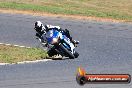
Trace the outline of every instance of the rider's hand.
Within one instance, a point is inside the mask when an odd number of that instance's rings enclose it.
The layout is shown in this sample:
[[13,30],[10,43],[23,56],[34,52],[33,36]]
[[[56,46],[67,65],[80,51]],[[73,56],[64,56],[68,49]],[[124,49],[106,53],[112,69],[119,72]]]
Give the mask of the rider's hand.
[[35,34],[37,35],[35,36],[40,37],[40,34],[38,33]]

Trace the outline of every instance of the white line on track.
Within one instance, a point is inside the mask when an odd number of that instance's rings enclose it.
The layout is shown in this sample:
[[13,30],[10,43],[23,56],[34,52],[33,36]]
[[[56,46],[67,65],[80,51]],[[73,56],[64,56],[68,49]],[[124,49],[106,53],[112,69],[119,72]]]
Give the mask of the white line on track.
[[12,44],[6,44],[4,45],[10,46]]
[[53,61],[50,59],[44,59],[42,60],[29,61],[26,61],[14,63],[9,64],[11,63],[0,63],[0,65],[9,65],[18,64],[22,64],[31,63],[35,63],[42,62]]
[[24,48],[32,48],[30,47],[18,45],[15,45],[11,44],[0,43],[0,45],[3,45],[12,46]]

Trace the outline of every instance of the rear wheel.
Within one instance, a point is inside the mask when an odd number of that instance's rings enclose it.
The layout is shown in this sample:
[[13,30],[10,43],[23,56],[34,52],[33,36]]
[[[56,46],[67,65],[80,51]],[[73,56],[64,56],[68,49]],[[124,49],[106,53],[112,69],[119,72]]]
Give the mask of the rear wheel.
[[73,54],[69,51],[61,44],[59,45],[62,50],[63,48],[63,50],[67,56],[71,59],[74,59],[75,58]]
[[57,54],[57,52],[53,49],[51,49],[47,52],[49,57],[51,57]]

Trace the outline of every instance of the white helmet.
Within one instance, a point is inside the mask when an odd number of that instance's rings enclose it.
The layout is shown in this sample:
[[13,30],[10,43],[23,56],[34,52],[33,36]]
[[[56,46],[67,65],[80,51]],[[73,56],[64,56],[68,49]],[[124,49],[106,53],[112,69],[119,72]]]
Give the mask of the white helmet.
[[43,24],[42,23],[41,21],[36,21],[35,24],[35,29],[39,31],[43,30],[42,29]]

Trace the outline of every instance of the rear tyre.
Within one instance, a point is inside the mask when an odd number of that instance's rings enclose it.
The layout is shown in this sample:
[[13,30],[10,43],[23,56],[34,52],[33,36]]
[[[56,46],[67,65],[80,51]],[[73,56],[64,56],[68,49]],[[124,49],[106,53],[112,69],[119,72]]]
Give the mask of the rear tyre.
[[57,52],[53,49],[52,49],[47,52],[47,53],[49,57],[51,57],[57,54]]
[[49,57],[55,56],[54,55],[50,50],[47,52]]
[[61,44],[59,45],[62,50],[63,48],[63,50],[67,56],[71,59],[74,59],[75,58],[73,54],[69,51]]

